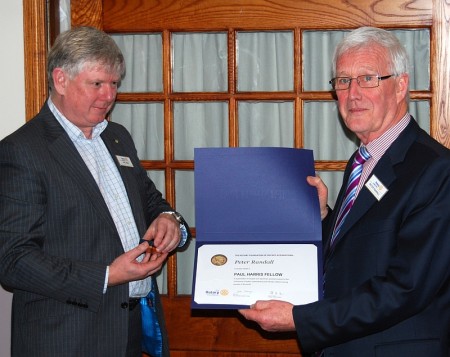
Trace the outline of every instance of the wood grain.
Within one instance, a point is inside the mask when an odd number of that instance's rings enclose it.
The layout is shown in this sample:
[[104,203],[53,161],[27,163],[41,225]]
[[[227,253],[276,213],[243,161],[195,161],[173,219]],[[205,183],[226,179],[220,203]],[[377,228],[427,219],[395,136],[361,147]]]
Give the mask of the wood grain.
[[431,76],[431,83],[433,95],[431,105],[431,135],[447,147],[450,148],[450,57],[449,53],[450,43],[450,0],[434,0],[433,15],[432,38],[440,40],[438,41],[432,41],[431,56],[431,73],[438,73],[438,75]]
[[349,0],[345,1],[315,0],[254,0],[250,1],[230,0],[168,0],[164,1],[152,0],[131,0],[127,1],[111,0],[105,1],[103,25],[105,30],[110,32],[133,31],[140,32],[158,29],[185,30],[224,30],[230,28],[283,29],[299,27],[312,29],[333,28],[338,29],[356,27],[365,25],[417,27],[431,24],[431,2],[426,0],[406,0],[402,1],[382,0]]
[[298,356],[300,352],[295,333],[269,333],[262,330],[255,324],[247,321],[235,310],[190,310],[191,297],[180,297],[173,298],[163,297],[163,302],[167,326],[177,326],[177,328],[171,328],[169,334],[171,351],[185,351],[189,352],[210,351],[211,355],[213,351],[249,353],[259,351],[266,353],[275,353],[279,356],[292,354]]
[[25,113],[27,122],[37,114],[45,101],[47,96],[47,77],[46,70],[47,48],[47,37],[46,10],[45,2],[38,0],[28,0],[23,2],[24,32],[24,65],[25,87]]

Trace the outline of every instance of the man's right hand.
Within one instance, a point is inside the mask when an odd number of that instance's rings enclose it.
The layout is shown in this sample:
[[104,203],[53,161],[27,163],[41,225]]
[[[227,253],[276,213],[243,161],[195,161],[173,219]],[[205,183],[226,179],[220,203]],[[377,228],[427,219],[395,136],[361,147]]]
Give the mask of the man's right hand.
[[[110,264],[109,269],[108,286],[113,286],[146,278],[158,272],[161,268],[169,253],[154,252],[156,253],[150,253],[148,242],[143,242],[133,249],[119,256]],[[144,254],[143,260],[138,261],[137,258]]]

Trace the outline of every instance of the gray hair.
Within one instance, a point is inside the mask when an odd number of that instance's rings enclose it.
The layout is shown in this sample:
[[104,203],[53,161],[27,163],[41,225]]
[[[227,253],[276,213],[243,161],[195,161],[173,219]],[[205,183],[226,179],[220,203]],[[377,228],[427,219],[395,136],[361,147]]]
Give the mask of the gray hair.
[[387,50],[391,73],[395,75],[408,74],[409,68],[409,60],[406,50],[395,35],[387,30],[371,27],[362,27],[350,32],[337,46],[335,50],[332,65],[333,76],[335,76],[337,70],[336,65],[339,57],[349,50],[354,49],[367,47],[376,44],[382,46]]
[[84,26],[71,29],[60,34],[56,40],[48,55],[47,70],[47,74],[50,91],[54,88],[52,73],[55,68],[62,68],[72,78],[79,74],[84,68],[85,64],[100,64],[108,67],[111,72],[117,74],[122,79],[125,74],[125,66],[124,57],[120,49],[111,37],[104,32],[91,27]]

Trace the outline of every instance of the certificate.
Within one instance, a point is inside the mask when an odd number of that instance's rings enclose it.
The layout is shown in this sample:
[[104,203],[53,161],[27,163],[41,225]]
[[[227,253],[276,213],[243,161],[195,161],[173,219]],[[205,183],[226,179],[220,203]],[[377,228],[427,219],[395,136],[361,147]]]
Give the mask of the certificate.
[[278,299],[297,304],[309,303],[321,299],[322,261],[321,224],[317,189],[307,184],[306,177],[315,175],[313,155],[311,150],[287,148],[267,148],[202,148],[194,150],[194,161],[196,233],[194,268],[191,307],[201,309],[234,309],[251,305],[257,300]]
[[208,305],[224,305],[228,307],[241,307],[248,306],[259,300],[267,300],[274,299],[286,301],[296,304],[303,304],[317,301],[319,295],[318,286],[317,247],[313,244],[248,244],[240,245],[232,244],[217,244],[199,246],[197,260],[197,280],[194,298],[195,304]]

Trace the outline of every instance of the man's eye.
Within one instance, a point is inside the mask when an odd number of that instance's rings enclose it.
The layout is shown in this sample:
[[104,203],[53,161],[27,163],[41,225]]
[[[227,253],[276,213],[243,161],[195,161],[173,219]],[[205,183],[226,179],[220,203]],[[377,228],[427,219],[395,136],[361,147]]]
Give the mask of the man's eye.
[[346,85],[347,84],[350,82],[350,78],[346,77],[342,77],[338,78],[338,84]]
[[362,81],[368,83],[374,81],[376,78],[376,76],[372,75],[365,75],[360,77],[360,81]]

